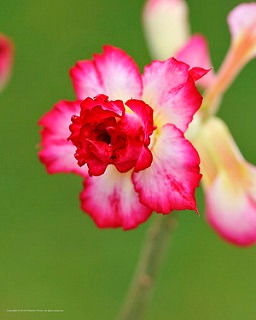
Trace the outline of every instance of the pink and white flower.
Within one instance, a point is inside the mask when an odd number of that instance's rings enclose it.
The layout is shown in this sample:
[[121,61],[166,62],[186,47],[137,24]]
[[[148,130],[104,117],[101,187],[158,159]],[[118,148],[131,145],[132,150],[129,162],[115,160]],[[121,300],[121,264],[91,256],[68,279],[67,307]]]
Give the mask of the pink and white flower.
[[[196,114],[186,133],[186,137],[193,142],[199,153],[201,160],[201,168],[203,175],[203,185],[205,194],[207,219],[216,231],[225,239],[237,245],[250,245],[256,242],[256,167],[250,164],[244,160],[227,127],[221,120],[214,116],[218,110],[223,95],[229,87],[239,72],[249,60],[256,56],[256,2],[240,4],[228,14],[228,23],[231,34],[231,45],[221,66],[217,73],[210,72],[198,83],[205,90],[203,94],[203,105]],[[204,37],[200,35],[195,35],[188,39],[186,44],[177,51],[172,53],[176,58],[186,62],[193,67],[199,65],[205,68],[209,68],[211,64],[207,43]],[[144,10],[143,16],[148,16],[144,25],[146,32],[150,32],[149,23],[158,22],[158,31],[164,24],[163,20],[169,21],[173,14],[169,11],[161,11],[149,12],[148,7],[153,1],[155,6],[161,7],[163,2],[178,8],[185,8],[183,13],[187,15],[187,9],[184,1],[180,0],[178,5],[174,0],[148,0]],[[160,58],[164,53],[158,41],[149,41],[150,50],[155,54],[154,58]],[[175,27],[168,31],[162,30],[161,41],[176,43],[174,31]],[[183,23],[183,28],[187,29],[188,22],[181,18],[176,27]],[[160,55],[158,49],[151,49],[155,46],[162,50]],[[165,54],[171,51],[167,48]],[[153,18],[154,14],[159,16]]]
[[256,242],[256,167],[248,163],[243,157],[236,145],[227,127],[223,121],[216,117],[211,117],[202,128],[200,136],[196,144],[201,157],[201,168],[204,179],[202,179],[206,198],[207,220],[220,235],[225,239],[233,243],[240,245],[250,245]]
[[160,213],[167,214],[174,210],[188,209],[197,211],[195,196],[195,190],[198,186],[201,176],[199,172],[199,157],[191,143],[185,139],[184,134],[195,113],[201,105],[202,98],[195,86],[195,81],[201,78],[207,71],[200,68],[193,68],[172,58],[162,62],[156,61],[145,67],[144,74],[140,75],[138,68],[134,61],[122,50],[111,46],[105,46],[102,54],[95,54],[93,60],[80,61],[71,69],[70,73],[77,99],[73,102],[61,101],[40,120],[42,139],[41,144],[42,148],[39,154],[40,159],[45,165],[49,173],[70,172],[81,175],[84,179],[84,188],[80,197],[82,209],[90,215],[99,227],[123,227],[124,230],[133,228],[147,219],[153,211]]
[[12,42],[9,38],[2,34],[0,34],[0,90],[2,90],[8,81],[10,76],[13,62],[13,51],[14,51]]

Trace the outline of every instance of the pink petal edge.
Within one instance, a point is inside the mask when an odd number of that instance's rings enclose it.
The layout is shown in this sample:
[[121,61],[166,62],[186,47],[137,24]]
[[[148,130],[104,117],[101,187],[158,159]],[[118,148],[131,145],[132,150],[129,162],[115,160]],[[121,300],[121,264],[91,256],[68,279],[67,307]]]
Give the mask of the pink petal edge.
[[230,30],[233,40],[238,37],[240,33],[247,32],[254,33],[255,36],[256,30],[256,5],[255,1],[250,3],[244,3],[240,4],[233,9],[229,14],[227,19]]
[[78,165],[74,155],[76,148],[68,138],[70,135],[69,126],[71,123],[71,117],[75,114],[79,114],[80,110],[80,102],[78,101],[71,102],[67,101],[60,101],[55,105],[53,109],[44,115],[39,121],[39,125],[43,127],[41,133],[42,138],[41,143],[42,148],[39,153],[40,160],[45,166],[49,174],[58,173],[70,173],[72,172],[83,176],[87,176],[87,170],[85,167],[81,168]]
[[121,227],[125,230],[134,228],[148,219],[153,210],[140,203],[138,194],[135,192],[131,177],[131,172],[121,174],[116,170],[114,166],[108,166],[104,174],[104,175],[96,177],[88,177],[84,182],[84,189],[81,193],[80,197],[82,210],[90,215],[99,228],[112,228]]
[[220,174],[210,188],[206,188],[206,217],[210,225],[226,240],[234,244],[242,246],[248,246],[256,243],[256,198],[250,195],[250,193],[245,190],[239,189],[241,187],[236,184],[233,184],[232,188],[228,189],[225,180],[225,175]]
[[[198,34],[194,34],[188,41],[185,45],[175,56],[176,59],[182,61],[186,63],[192,67],[198,67],[202,68],[207,69],[212,69],[212,64],[210,57],[208,45],[206,38],[202,35]],[[211,84],[214,79],[214,74],[213,70],[211,70],[203,78],[199,80],[198,84],[205,89]]]
[[192,209],[197,212],[195,196],[195,190],[199,185],[201,175],[199,172],[199,166],[200,160],[198,154],[189,141],[185,139],[181,131],[173,125],[169,124],[164,126],[156,139],[152,150],[153,156],[153,161],[151,166],[143,171],[133,174],[133,181],[135,186],[135,190],[139,193],[141,202],[159,213],[167,214],[174,210]]
[[156,126],[162,126],[168,123],[174,124],[183,132],[185,131],[192,120],[195,113],[201,106],[202,98],[195,85],[194,79],[192,77],[193,73],[190,74],[189,67],[188,65],[173,58],[171,58],[163,62],[155,61],[145,67],[143,78],[144,89],[143,94],[143,100],[153,108]]
[[70,71],[70,74],[77,97],[82,100],[89,96],[93,97],[99,94],[104,94],[108,96],[110,100],[114,100],[119,99],[125,101],[132,98],[135,99],[140,99],[141,97],[142,86],[141,77],[138,67],[131,57],[124,51],[118,48],[109,45],[103,46],[103,53],[99,54],[95,54],[92,61],[88,60],[78,62]]

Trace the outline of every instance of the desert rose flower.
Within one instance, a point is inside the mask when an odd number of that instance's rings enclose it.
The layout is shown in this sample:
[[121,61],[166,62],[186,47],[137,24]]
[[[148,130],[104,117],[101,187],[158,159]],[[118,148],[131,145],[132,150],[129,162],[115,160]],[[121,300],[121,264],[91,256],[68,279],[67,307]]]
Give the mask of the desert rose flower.
[[207,218],[209,222],[218,232],[222,237],[231,242],[241,245],[250,245],[256,241],[256,168],[250,164],[244,159],[236,145],[227,127],[223,121],[216,117],[212,117],[208,121],[202,128],[200,138],[196,144],[202,160],[201,167],[202,173],[204,177],[203,182],[206,196]]
[[9,79],[12,67],[13,61],[13,44],[11,40],[9,38],[2,34],[0,34],[0,91],[3,89]]
[[[223,63],[217,73],[210,72],[197,83],[205,90],[203,94],[203,105],[196,114],[186,133],[186,137],[195,145],[200,155],[206,206],[206,216],[208,221],[221,236],[232,243],[240,245],[249,245],[256,242],[256,207],[255,190],[256,182],[255,167],[244,160],[229,131],[224,122],[214,116],[218,109],[223,95],[245,64],[256,55],[256,3],[244,3],[233,9],[228,16],[228,23],[231,34],[231,44]],[[199,65],[205,68],[209,68],[211,63],[206,40],[202,35],[193,35],[182,48],[173,54],[176,58],[186,62],[193,67]],[[162,34],[168,42],[174,35],[171,29],[168,35],[165,29]],[[157,41],[148,43],[150,47],[158,45]],[[165,0],[170,3],[175,4],[174,0]],[[166,15],[162,15],[162,19],[168,19]],[[144,15],[148,12],[146,4]],[[147,24],[144,24],[145,29],[149,30]],[[155,0],[160,4],[162,0]],[[161,21],[159,15],[157,21]]]
[[45,165],[49,173],[72,172],[81,175],[84,179],[84,188],[80,196],[82,209],[91,216],[100,228],[111,227],[133,228],[147,219],[153,211],[160,213],[167,214],[174,210],[190,209],[197,211],[194,190],[198,187],[201,176],[199,172],[199,158],[197,152],[189,141],[184,138],[184,134],[195,113],[200,107],[202,99],[194,83],[207,72],[200,68],[193,68],[172,58],[162,62],[156,61],[145,67],[144,74],[140,75],[138,68],[134,61],[122,50],[111,46],[105,46],[102,54],[95,54],[93,59],[78,62],[71,70],[70,74],[76,95],[76,101],[62,101],[56,104],[52,110],[42,117],[39,123],[42,127],[42,148],[39,154],[40,159]]

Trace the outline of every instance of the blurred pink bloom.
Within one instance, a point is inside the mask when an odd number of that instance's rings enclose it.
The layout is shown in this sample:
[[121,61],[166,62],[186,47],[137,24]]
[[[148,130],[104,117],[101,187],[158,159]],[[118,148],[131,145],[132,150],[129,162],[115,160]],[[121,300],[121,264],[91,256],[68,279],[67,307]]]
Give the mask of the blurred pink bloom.
[[200,137],[197,141],[196,144],[201,157],[201,169],[203,176],[203,182],[206,198],[207,218],[209,222],[224,239],[239,245],[248,245],[256,243],[256,168],[244,159],[236,145],[227,127],[223,121],[216,117],[212,117],[207,121],[207,125],[202,126]]
[[4,35],[0,33],[0,90],[2,90],[6,84],[9,79],[12,67],[13,61],[13,44],[11,40]]
[[[177,60],[186,62],[188,64],[193,67],[200,66],[206,69],[211,69],[212,67],[207,41],[204,36],[199,34],[191,36],[184,46],[174,55]],[[205,89],[213,82],[214,78],[214,73],[212,69],[203,78],[199,80],[198,85]]]
[[133,228],[147,219],[153,211],[166,214],[174,210],[189,209],[197,211],[194,191],[199,184],[201,176],[199,172],[199,156],[190,142],[184,138],[184,134],[195,113],[200,107],[202,98],[195,86],[195,81],[208,72],[200,68],[190,69],[188,65],[171,58],[163,62],[155,61],[145,67],[143,75],[140,75],[137,65],[123,50],[110,46],[105,46],[103,54],[95,54],[93,60],[80,61],[71,69],[70,73],[77,99],[73,102],[61,101],[50,111],[42,117],[39,123],[42,127],[42,149],[39,154],[40,159],[45,165],[49,173],[72,172],[81,175],[84,179],[84,188],[80,197],[82,209],[90,215],[99,227],[122,227],[126,229]]
[[174,55],[186,42],[189,36],[189,25],[187,16],[188,12],[187,6],[185,2],[181,0],[150,0],[146,2],[143,13],[143,19],[145,35],[149,45],[149,49],[153,57],[155,57],[160,60],[164,60]]
[[218,76],[212,84],[206,91],[204,96],[206,105],[210,114],[214,114],[217,112],[222,96],[229,87],[235,78],[241,70],[251,59],[255,57],[256,51],[256,3],[243,3],[234,8],[228,15],[228,22],[231,34],[231,45],[221,66],[218,72]]
[[246,45],[247,55],[252,57],[256,55],[256,5],[255,1],[250,3],[244,3],[239,5],[229,13],[228,18],[228,22],[232,38],[232,46],[240,46],[242,42],[245,47]]
[[190,37],[189,31],[188,10],[187,3],[183,0],[148,0],[145,4],[143,12],[143,22],[145,34],[151,54],[153,59],[166,59],[172,56],[176,58],[177,60],[182,61],[193,67],[199,66],[211,70],[203,78],[198,81],[198,85],[205,89],[214,80],[214,73],[212,69],[212,65],[209,53],[208,45],[207,41],[203,35],[197,34]]
[[[203,184],[206,202],[206,215],[209,222],[222,237],[231,242],[240,245],[249,245],[256,242],[256,168],[244,160],[233,139],[226,125],[214,115],[218,110],[222,96],[231,84],[235,77],[248,61],[255,56],[256,50],[256,3],[244,3],[232,10],[228,16],[228,22],[232,38],[230,47],[222,65],[216,74],[211,71],[197,83],[205,90],[203,96],[203,105],[196,114],[185,135],[191,140],[198,150],[201,160],[201,170],[203,174]],[[206,39],[200,35],[193,35],[185,45],[173,54],[178,60],[186,62],[192,67],[199,65],[208,69],[211,65]],[[168,31],[164,30],[162,34],[166,40],[175,42],[173,30]],[[163,14],[161,19],[172,19],[171,11],[168,16]],[[148,43],[153,53],[152,46],[158,46],[157,41]],[[175,5],[175,0],[166,0],[169,4]],[[176,24],[183,23],[186,29],[188,22],[181,21]],[[148,14],[147,3],[143,14]],[[154,0],[154,4],[163,2],[160,0]],[[144,25],[145,29],[149,30],[148,25]],[[156,20],[161,21],[160,15]]]

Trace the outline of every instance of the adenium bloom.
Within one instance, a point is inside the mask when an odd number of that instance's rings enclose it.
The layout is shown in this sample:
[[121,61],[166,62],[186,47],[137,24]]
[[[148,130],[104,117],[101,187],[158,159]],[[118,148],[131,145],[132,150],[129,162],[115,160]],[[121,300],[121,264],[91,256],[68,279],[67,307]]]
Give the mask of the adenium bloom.
[[2,34],[0,34],[0,91],[3,89],[7,82],[10,76],[11,71],[13,62],[13,44],[11,40],[9,38]]
[[207,218],[209,222],[226,240],[241,245],[248,245],[254,243],[256,239],[256,168],[250,164],[244,159],[236,145],[227,127],[223,121],[216,117],[212,117],[202,129],[200,136],[196,144],[201,157],[201,168],[204,179],[203,180],[206,198]]
[[153,211],[166,214],[174,210],[189,209],[197,211],[196,202],[194,193],[199,184],[201,176],[199,172],[199,158],[197,152],[189,141],[184,138],[184,134],[195,113],[200,107],[202,99],[194,83],[207,72],[200,68],[193,68],[172,58],[162,62],[156,61],[145,67],[144,74],[140,75],[138,68],[134,61],[122,50],[111,46],[105,46],[103,54],[95,54],[93,60],[80,61],[71,69],[70,73],[77,99],[73,102],[61,101],[55,105],[53,109],[41,118],[39,123],[42,127],[42,149],[39,154],[49,173],[72,172],[81,175],[84,179],[84,188],[80,196],[82,209],[91,216],[98,227],[121,227],[127,229],[133,228],[147,219]]
[[[241,154],[224,122],[214,116],[218,109],[223,95],[244,65],[255,56],[256,50],[256,3],[244,3],[233,9],[228,16],[228,22],[231,33],[231,45],[222,65],[217,73],[210,72],[198,83],[205,90],[203,94],[203,105],[196,114],[186,133],[186,137],[193,142],[199,153],[201,160],[201,168],[203,175],[203,185],[205,194],[206,206],[205,210],[207,219],[216,231],[225,239],[237,245],[250,245],[256,242],[256,200],[255,196],[256,186],[256,167],[245,161]],[[194,35],[177,51],[172,53],[177,59],[181,59],[193,67],[199,65],[205,68],[209,68],[211,64],[207,43],[204,37],[200,35]],[[176,40],[171,38],[174,30],[169,30],[169,37],[165,29],[162,34],[167,42]],[[158,46],[157,42],[150,41],[149,46]],[[166,0],[169,4],[175,5],[176,0]],[[162,0],[155,0],[155,4],[161,5]],[[147,4],[143,14],[148,12]],[[161,19],[168,19],[165,13]],[[146,23],[144,28],[149,30]],[[169,11],[169,20],[172,15]],[[160,15],[157,21],[161,21]],[[183,26],[187,27],[187,21]]]
[[[102,175],[109,164],[113,164],[118,171],[122,173],[126,172],[132,169],[136,172],[146,169],[152,164],[152,154],[149,149],[150,139],[154,129],[153,124],[153,109],[141,100],[130,99],[124,104],[122,100],[109,101],[107,96],[101,94],[93,98],[87,97],[81,104],[80,116],[72,116],[72,123],[70,126],[71,135],[69,138],[77,148],[75,155],[79,166],[88,165],[88,174],[97,176]],[[125,104],[127,108],[125,111]]]

